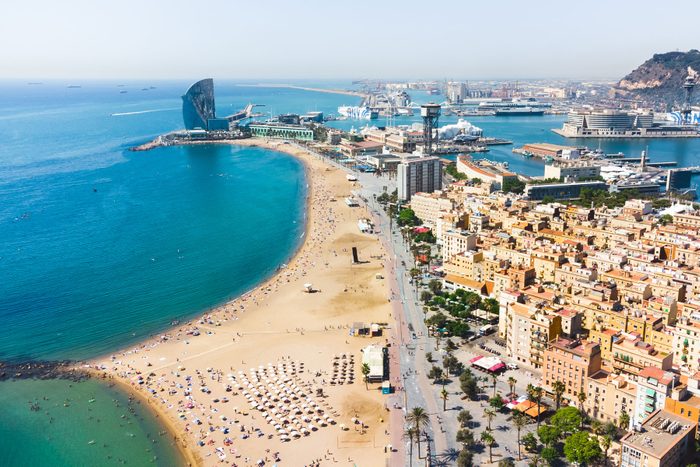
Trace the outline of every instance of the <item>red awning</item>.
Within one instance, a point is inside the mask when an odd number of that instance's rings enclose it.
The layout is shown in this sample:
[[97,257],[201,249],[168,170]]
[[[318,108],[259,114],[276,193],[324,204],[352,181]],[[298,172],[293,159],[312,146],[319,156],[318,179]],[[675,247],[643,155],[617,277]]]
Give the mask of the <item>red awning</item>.
[[499,363],[489,368],[488,371],[493,372],[499,371],[500,370],[506,367],[506,365],[502,363]]
[[470,363],[473,363],[477,361],[482,358],[484,357],[480,355],[475,357],[471,359],[470,358]]

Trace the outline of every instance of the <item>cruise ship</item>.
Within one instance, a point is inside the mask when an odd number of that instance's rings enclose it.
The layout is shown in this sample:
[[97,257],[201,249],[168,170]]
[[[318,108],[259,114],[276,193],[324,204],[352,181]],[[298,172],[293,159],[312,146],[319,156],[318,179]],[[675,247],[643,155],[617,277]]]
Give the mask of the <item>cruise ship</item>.
[[516,107],[496,108],[495,113],[496,116],[540,116],[544,115],[544,109],[540,109],[527,106],[528,107]]
[[603,109],[601,110],[587,110],[570,112],[566,121],[561,129],[553,129],[555,133],[568,138],[666,138],[699,137],[698,128],[694,126],[655,122],[655,115],[650,112],[636,112],[611,109]]
[[522,115],[529,116],[539,116],[544,115],[545,110],[551,107],[550,103],[541,102],[533,98],[526,99],[516,99],[497,101],[481,102],[476,110],[479,112],[492,112],[497,116],[518,116]]
[[341,106],[337,108],[340,115],[349,119],[360,120],[373,120],[378,118],[378,111],[372,109],[368,107],[348,106]]

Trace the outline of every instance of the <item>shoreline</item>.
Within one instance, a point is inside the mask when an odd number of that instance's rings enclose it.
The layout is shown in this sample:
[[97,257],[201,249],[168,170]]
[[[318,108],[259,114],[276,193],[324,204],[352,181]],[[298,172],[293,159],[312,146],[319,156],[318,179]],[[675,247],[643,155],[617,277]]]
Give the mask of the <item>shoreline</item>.
[[173,440],[177,450],[185,464],[191,467],[195,466],[202,465],[202,460],[189,444],[175,424],[167,415],[157,408],[148,397],[125,382],[106,372],[102,372],[96,369],[84,367],[83,369],[94,379],[103,384],[112,385],[120,391],[128,396],[139,400],[141,406],[150,412],[161,426],[166,430]]
[[[315,193],[315,183],[321,183],[319,172],[337,171],[342,173],[344,179],[344,172],[332,167],[324,161],[314,162],[315,156],[306,150],[278,140],[266,140],[258,138],[249,138],[238,140],[225,140],[210,142],[194,142],[194,144],[225,144],[249,147],[253,146],[284,153],[299,160],[304,167],[307,189],[305,203],[305,225],[303,238],[291,257],[286,267],[280,269],[248,291],[209,309],[196,314],[188,322],[165,328],[165,335],[187,333],[188,328],[197,327],[197,323],[204,327],[212,323],[210,316],[218,314],[226,314],[238,304],[252,298],[257,308],[261,308],[265,301],[272,301],[274,297],[266,296],[273,286],[276,291],[290,271],[297,271],[302,256],[316,254],[309,244],[311,237],[320,233],[314,231],[319,220],[312,205]],[[167,428],[182,446],[187,461],[203,465],[207,462],[201,458],[182,424],[162,403],[151,401],[151,394],[144,393],[141,387],[128,380],[113,369],[111,372],[104,367],[100,367],[98,362],[111,359],[114,364],[115,355],[121,352],[124,357],[133,351],[138,352],[137,348],[146,351],[154,349],[162,342],[156,335],[131,346],[131,350],[125,348],[109,356],[105,355],[89,360],[95,374],[100,374],[105,380],[117,382],[121,388],[137,394],[149,403],[149,407],[159,418],[166,420]],[[217,326],[232,326],[232,320],[224,320],[223,325],[217,322]],[[265,311],[258,309],[246,314],[246,318],[256,313],[261,314]],[[256,295],[264,294],[260,304],[257,303]],[[216,352],[217,349],[207,349],[206,353]],[[322,243],[326,250],[332,246]],[[347,335],[342,330],[338,335]],[[165,369],[174,363],[160,368]],[[331,328],[341,330],[340,326]],[[238,338],[233,337],[234,344]],[[238,319],[228,316],[234,321]],[[149,373],[154,374],[156,368]],[[154,392],[153,397],[159,397]]]

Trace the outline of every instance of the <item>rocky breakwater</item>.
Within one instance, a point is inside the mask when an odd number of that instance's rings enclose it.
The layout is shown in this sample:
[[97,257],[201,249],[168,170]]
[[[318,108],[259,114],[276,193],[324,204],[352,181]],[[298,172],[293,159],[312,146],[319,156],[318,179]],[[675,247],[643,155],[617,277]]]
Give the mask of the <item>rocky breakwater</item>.
[[27,362],[0,362],[0,381],[19,379],[40,379],[44,380],[53,379],[64,379],[76,382],[82,381],[91,377],[88,372],[76,367],[76,363],[72,361],[29,361]]

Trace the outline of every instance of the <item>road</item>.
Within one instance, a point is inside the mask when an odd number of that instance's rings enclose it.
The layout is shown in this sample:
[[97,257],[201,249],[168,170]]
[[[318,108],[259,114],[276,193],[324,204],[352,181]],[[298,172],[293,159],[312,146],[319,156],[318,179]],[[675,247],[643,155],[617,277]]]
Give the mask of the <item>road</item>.
[[[482,413],[488,406],[485,399],[493,394],[491,379],[483,379],[484,401],[463,400],[458,378],[454,378],[445,385],[449,395],[445,411],[440,394],[442,386],[436,385],[427,376],[433,364],[427,361],[425,352],[431,352],[439,367],[445,350],[438,349],[436,339],[429,336],[424,320],[424,313],[418,299],[418,292],[410,280],[409,272],[415,262],[399,231],[374,198],[385,191],[391,193],[396,187],[396,181],[372,174],[352,172],[359,178],[352,191],[364,200],[373,220],[378,236],[388,255],[385,266],[390,286],[392,313],[397,325],[390,340],[390,380],[397,391],[387,400],[386,406],[390,411],[392,434],[391,443],[396,449],[390,460],[390,465],[453,465],[455,457],[461,447],[455,440],[458,428],[457,415],[461,409],[468,409],[474,418],[472,426],[476,440],[487,425]],[[426,460],[426,443],[422,441],[420,454],[414,446],[413,459],[409,459],[409,441],[403,438],[404,417],[413,407],[422,407],[429,414],[430,424],[426,430],[430,456]],[[498,444],[493,449],[495,463],[505,457],[517,458],[517,436],[507,413],[499,413],[492,422],[493,433]],[[538,384],[539,375],[520,370],[510,370],[499,378],[496,391],[502,395],[510,392],[507,380],[510,375],[516,378],[516,394],[524,394],[528,383]],[[491,355],[476,346],[477,341],[457,350],[455,354],[463,364],[476,355]],[[473,448],[476,464],[488,464],[488,450]],[[534,421],[522,431],[522,435],[535,429]],[[350,173],[349,169],[327,159],[329,163]],[[491,342],[488,347],[504,350]],[[516,465],[527,465],[524,459]],[[502,358],[507,362],[513,362],[507,358]]]

